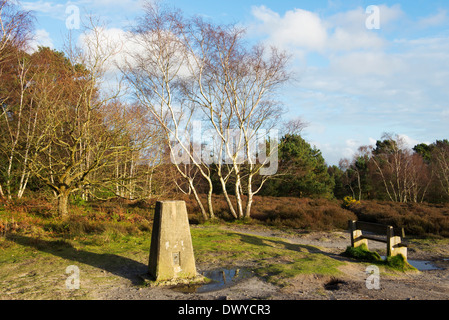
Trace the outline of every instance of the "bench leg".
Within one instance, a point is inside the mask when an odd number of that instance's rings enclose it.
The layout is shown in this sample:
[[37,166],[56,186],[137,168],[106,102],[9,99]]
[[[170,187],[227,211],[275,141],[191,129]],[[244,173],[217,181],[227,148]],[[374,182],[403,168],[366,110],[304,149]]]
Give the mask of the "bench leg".
[[356,221],[354,220],[349,220],[348,222],[349,232],[350,230],[351,246],[353,247],[357,247],[363,244],[367,245],[366,246],[367,249],[368,247],[368,243],[367,239],[363,239],[362,236],[362,231],[356,228]]
[[397,236],[393,236],[389,238],[389,240],[387,250],[387,255],[390,256],[395,256],[399,254],[403,255],[403,256],[407,261],[407,247],[403,246],[400,246],[401,242],[402,242],[401,237]]
[[401,254],[405,259],[406,261],[407,259],[407,247],[395,247],[397,248],[393,248],[392,255],[393,256]]
[[362,231],[360,230],[353,230],[351,233],[351,246],[353,247],[357,247],[363,244],[365,244],[367,249],[368,249],[368,240],[363,238],[362,237]]

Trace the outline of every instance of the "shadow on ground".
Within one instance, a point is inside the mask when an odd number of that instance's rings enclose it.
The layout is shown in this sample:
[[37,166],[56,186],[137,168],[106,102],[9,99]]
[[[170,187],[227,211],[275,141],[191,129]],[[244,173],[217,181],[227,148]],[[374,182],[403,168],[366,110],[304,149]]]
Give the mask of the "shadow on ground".
[[148,270],[148,266],[144,264],[134,260],[114,254],[104,253],[95,253],[74,248],[71,244],[61,240],[50,241],[19,235],[8,236],[8,240],[13,241],[18,244],[34,248],[42,252],[45,252],[64,259],[69,260],[74,262],[74,264],[79,263],[85,264],[108,272],[131,281],[133,285],[139,285],[143,283],[142,278],[138,275],[145,274]]
[[259,246],[263,246],[272,247],[274,246],[279,247],[283,247],[283,249],[299,252],[303,252],[305,251],[309,253],[316,254],[322,254],[336,260],[343,261],[352,261],[348,258],[339,254],[331,253],[320,250],[319,248],[311,245],[297,244],[282,240],[268,239],[264,239],[259,237],[241,233],[233,233],[236,235],[240,236],[241,240],[247,243]]

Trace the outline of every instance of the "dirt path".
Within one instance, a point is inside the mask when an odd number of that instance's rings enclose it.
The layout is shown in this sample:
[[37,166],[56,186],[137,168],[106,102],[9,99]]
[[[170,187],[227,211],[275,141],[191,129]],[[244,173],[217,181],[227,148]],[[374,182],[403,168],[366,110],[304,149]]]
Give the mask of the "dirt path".
[[[250,276],[232,286],[209,292],[200,293],[196,292],[186,293],[162,287],[150,288],[132,286],[129,281],[124,280],[121,284],[101,288],[93,295],[98,299],[121,299],[196,300],[225,299],[232,300],[261,299],[288,300],[295,299],[326,300],[339,299],[350,300],[354,299],[383,300],[449,300],[449,244],[430,250],[424,245],[412,245],[409,250],[409,260],[428,260],[441,269],[409,273],[381,274],[379,279],[380,289],[368,289],[366,283],[367,276],[366,269],[367,265],[349,261],[340,269],[342,273],[337,277],[306,275],[299,276],[291,280],[290,285],[282,288],[266,282],[255,276]],[[326,232],[300,233],[294,234],[270,229],[239,226],[226,229],[237,232],[254,235],[276,237],[297,244],[316,246],[323,253],[339,259],[346,260],[339,255],[350,244],[348,234],[344,232]],[[370,243],[370,248],[382,254],[384,244]],[[198,265],[199,272],[211,267]]]
[[[428,261],[439,269],[404,274],[398,273],[389,275],[381,274],[380,279],[380,289],[367,289],[366,280],[368,276],[366,272],[366,265],[348,262],[341,270],[344,274],[336,278],[332,278],[309,276],[300,276],[293,280],[290,286],[276,294],[273,298],[292,299],[357,299],[418,300],[449,300],[449,243],[438,247],[429,249],[426,245],[409,244],[408,260]],[[296,244],[317,246],[323,252],[337,255],[344,251],[350,242],[348,232],[317,232],[298,234],[287,233],[279,231],[272,231],[268,229],[244,230],[240,229],[236,231],[263,236],[277,237],[288,240]],[[370,241],[369,245],[371,250],[375,250],[381,254],[385,254],[385,244]]]

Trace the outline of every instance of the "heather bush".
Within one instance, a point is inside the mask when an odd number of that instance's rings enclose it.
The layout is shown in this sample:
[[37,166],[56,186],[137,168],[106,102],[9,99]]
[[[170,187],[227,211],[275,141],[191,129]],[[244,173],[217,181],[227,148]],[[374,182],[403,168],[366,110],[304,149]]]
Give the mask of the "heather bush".
[[402,203],[386,201],[365,200],[358,206],[350,206],[349,209],[357,215],[358,220],[370,222],[388,224],[398,228],[404,228],[406,235],[421,236],[434,236],[449,237],[449,205],[417,203]]
[[357,218],[352,212],[342,208],[340,202],[323,199],[295,198],[277,197],[256,197],[253,206],[252,217],[256,220],[261,221],[267,224],[282,227],[287,227],[310,230],[321,230],[346,229],[348,220]]
[[[348,220],[357,220],[387,224],[400,228],[404,228],[406,235],[428,237],[426,236],[449,237],[449,204],[399,203],[384,201],[365,200],[361,202],[349,201],[347,210],[343,201],[335,200],[286,197],[254,196],[250,219],[244,223],[264,224],[271,226],[314,231],[321,230],[346,229]],[[12,232],[22,232],[41,236],[44,233],[53,234],[76,235],[99,233],[112,231],[127,234],[151,231],[156,199],[148,201],[130,201],[118,200],[87,202],[71,206],[71,215],[66,219],[62,219],[54,214],[53,203],[40,199],[25,199],[19,202],[5,204],[0,205],[0,235],[4,236]],[[198,205],[192,195],[178,195],[169,199],[185,200],[189,219],[191,224],[203,223]],[[213,195],[213,201],[215,214],[218,219],[230,222],[234,220],[228,210],[227,204],[223,195]]]

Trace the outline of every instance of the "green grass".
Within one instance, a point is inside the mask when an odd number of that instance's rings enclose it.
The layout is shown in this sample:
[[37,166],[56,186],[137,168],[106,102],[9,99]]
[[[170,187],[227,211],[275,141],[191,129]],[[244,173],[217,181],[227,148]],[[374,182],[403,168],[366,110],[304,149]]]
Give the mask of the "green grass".
[[387,266],[395,270],[396,270],[404,272],[411,271],[417,271],[417,269],[409,264],[405,258],[401,255],[397,255],[392,257],[387,257],[387,258],[384,262]]
[[[145,272],[147,263],[150,242],[147,236],[114,235],[114,241],[108,232],[97,235],[91,235],[69,239],[49,237],[36,238],[20,234],[11,234],[5,239],[0,239],[0,299],[90,299],[95,298],[92,294],[94,290],[113,284],[121,283],[125,279],[136,281],[132,276]],[[65,272],[69,265],[76,265],[80,270],[81,286],[80,290],[67,290],[64,285],[68,276]]]
[[[151,232],[142,232],[135,234],[121,233],[114,228],[98,234],[47,236],[36,237],[32,235],[13,233],[4,238],[0,238],[0,299],[88,299],[95,298],[94,291],[101,291],[121,283],[125,280],[132,281],[132,285],[141,285],[135,275],[146,273],[150,246]],[[223,230],[218,226],[210,225],[191,229],[194,252],[198,267],[215,267],[244,266],[250,268],[259,276],[279,285],[287,285],[289,279],[299,274],[326,274],[335,275],[339,273],[338,268],[343,263],[327,256],[314,247],[294,244],[274,238],[256,236]],[[70,265],[76,265],[80,268],[81,290],[67,290],[64,283],[68,276],[64,270]]]
[[[150,205],[133,204],[128,206],[119,202],[103,202],[87,203],[78,199],[71,207],[71,215],[69,219],[60,218],[50,203],[37,199],[29,199],[16,204],[0,204],[0,299],[96,299],[95,292],[102,292],[125,285],[140,286],[136,275],[147,272],[153,213],[154,208]],[[353,213],[340,208],[338,203],[306,199],[261,197],[253,205],[253,218],[226,223],[222,220],[206,222],[191,228],[194,251],[198,269],[207,269],[241,267],[248,268],[267,281],[283,286],[302,273],[335,277],[340,274],[339,267],[345,263],[336,259],[315,247],[296,244],[278,238],[264,237],[225,230],[222,228],[238,225],[243,228],[250,228],[255,224],[296,234],[312,225],[321,230],[345,227],[349,216],[352,220]],[[382,260],[378,254],[361,248],[347,250],[346,254],[362,263],[375,264],[382,267],[383,273],[395,270],[392,274],[415,269],[399,256]],[[438,244],[447,244],[449,239],[409,239],[409,247],[446,256],[448,251]],[[64,272],[69,265],[77,265],[81,273],[81,290],[68,290],[64,287],[68,275]],[[195,211],[191,208],[188,215],[192,219]],[[223,213],[227,204],[221,201]],[[371,201],[367,213],[371,207],[378,208]]]
[[252,265],[254,272],[268,281],[274,283],[282,285],[287,284],[289,279],[301,274],[336,275],[340,273],[338,269],[343,263],[328,256],[315,247],[311,246],[295,244],[276,238],[257,236],[222,230],[216,227],[209,227],[205,228],[196,228],[192,230],[193,245],[197,262],[202,263],[209,263],[225,265]]
[[378,262],[382,261],[381,256],[376,252],[368,250],[367,246],[363,243],[361,246],[355,247],[348,246],[346,250],[342,255],[348,257],[354,258],[358,260],[369,262]]
[[357,247],[352,247],[348,246],[345,252],[341,255],[365,262],[369,262],[375,264],[384,266],[390,269],[403,272],[412,271],[417,271],[417,269],[410,265],[405,258],[401,255],[391,256],[386,258],[385,260],[376,252],[368,250],[365,244],[363,244]]
[[[143,209],[132,212],[115,207],[110,208],[105,206],[101,209],[92,208],[87,211],[77,207],[69,219],[62,219],[54,215],[47,208],[36,210],[14,210],[0,206],[0,223],[9,228],[0,233],[0,299],[84,299],[95,298],[94,292],[101,292],[131,281],[133,285],[140,286],[136,276],[147,271],[151,235],[152,215]],[[267,281],[283,286],[288,284],[291,279],[302,274],[336,276],[340,274],[339,268],[344,263],[312,246],[294,244],[278,238],[265,237],[224,230],[223,223],[209,222],[199,226],[192,226],[191,231],[197,267],[204,269],[220,267],[243,267],[248,268]],[[65,289],[65,269],[70,265],[77,265],[81,272],[81,289],[73,291]],[[408,267],[399,261],[393,260],[387,263],[397,269]],[[239,221],[238,223],[250,226],[254,221]]]

